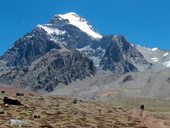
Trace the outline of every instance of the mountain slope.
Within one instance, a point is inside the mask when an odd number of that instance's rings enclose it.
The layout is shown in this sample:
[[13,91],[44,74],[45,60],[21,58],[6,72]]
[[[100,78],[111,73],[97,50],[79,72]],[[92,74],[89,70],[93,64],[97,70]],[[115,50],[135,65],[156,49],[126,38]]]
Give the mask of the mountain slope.
[[[62,85],[66,85],[77,81],[82,80],[95,75],[101,73],[101,74],[110,72],[115,74],[117,76],[131,72],[143,72],[147,70],[153,69],[153,62],[149,60],[147,56],[144,51],[129,42],[124,36],[118,35],[109,35],[104,36],[95,31],[93,27],[89,23],[89,22],[82,17],[75,13],[68,13],[66,14],[62,14],[56,15],[46,24],[38,25],[29,33],[15,42],[12,48],[7,51],[0,59],[0,82],[11,85],[29,88],[36,91],[41,90],[49,91],[53,91],[57,86]],[[107,82],[104,84],[108,84]]]
[[156,48],[147,48],[137,45],[136,44],[136,48],[143,54],[147,61],[153,64],[152,66],[152,70],[153,72],[157,72],[165,69],[170,67],[170,51],[160,50],[162,49]]
[[[7,84],[11,84],[23,87],[31,87],[31,89],[36,90],[40,89],[48,91],[52,91],[59,83],[64,84],[68,84],[73,81],[77,79],[83,79],[90,76],[95,74],[95,68],[92,61],[83,55],[78,51],[76,51],[76,48],[81,47],[87,43],[88,44],[98,39],[90,36],[86,33],[82,31],[78,28],[67,22],[67,20],[59,18],[55,20],[56,16],[50,21],[52,23],[47,24],[39,25],[31,32],[27,34],[22,38],[21,38],[14,43],[13,47],[6,52],[0,59],[0,82]],[[39,80],[37,77],[40,75]]]

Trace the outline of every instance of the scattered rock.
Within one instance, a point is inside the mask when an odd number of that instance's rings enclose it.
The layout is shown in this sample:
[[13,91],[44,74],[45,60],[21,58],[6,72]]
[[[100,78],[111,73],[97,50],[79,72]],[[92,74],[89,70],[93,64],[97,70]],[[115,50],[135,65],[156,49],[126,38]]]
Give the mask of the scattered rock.
[[24,120],[11,119],[10,121],[10,125],[13,126],[19,126],[20,127],[29,125],[28,124],[28,122]]
[[3,97],[5,98],[3,100],[4,104],[13,105],[22,105],[20,101],[16,99],[11,99],[7,97]]
[[16,93],[16,96],[24,96],[24,93]]
[[34,115],[34,118],[38,119],[41,118],[40,115]]
[[170,76],[166,81],[169,83],[170,83]]
[[5,111],[0,111],[1,116],[3,114],[5,114]]
[[150,83],[151,79],[148,79],[147,83]]
[[124,83],[128,81],[134,80],[132,79],[134,78],[130,75],[127,75],[123,80]]
[[75,104],[77,104],[77,102],[78,102],[76,98],[73,100],[74,105]]
[[4,94],[5,92],[6,91],[2,91],[0,92]]

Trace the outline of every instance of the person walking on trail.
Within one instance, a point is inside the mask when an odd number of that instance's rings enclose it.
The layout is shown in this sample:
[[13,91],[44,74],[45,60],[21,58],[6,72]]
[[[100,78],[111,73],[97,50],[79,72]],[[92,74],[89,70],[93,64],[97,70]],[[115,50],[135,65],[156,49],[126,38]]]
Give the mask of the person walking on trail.
[[141,116],[144,116],[144,110],[145,106],[142,104],[140,105],[141,111]]

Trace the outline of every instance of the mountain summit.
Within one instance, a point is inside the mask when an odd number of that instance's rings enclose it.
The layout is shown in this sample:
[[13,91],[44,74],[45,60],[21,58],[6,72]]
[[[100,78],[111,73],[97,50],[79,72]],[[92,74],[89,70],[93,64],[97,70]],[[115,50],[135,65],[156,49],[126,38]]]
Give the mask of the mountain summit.
[[[72,13],[61,14],[55,15],[52,19],[49,24],[42,25],[38,25],[38,27],[40,27],[44,29],[47,33],[52,34],[56,33],[57,34],[61,34],[63,33],[59,33],[62,31],[56,28],[53,27],[59,27],[66,26],[66,24],[69,25],[71,25],[77,28],[85,33],[91,37],[95,39],[101,39],[102,37],[102,35],[101,35],[95,31],[91,25],[82,17],[75,13],[71,12]],[[61,27],[60,29],[62,29]]]
[[101,39],[102,37],[102,35],[101,35],[94,30],[92,26],[87,22],[89,21],[85,21],[87,20],[77,14],[73,12],[70,13],[64,14],[62,15],[60,14],[55,17],[59,17],[57,16],[61,17],[58,19],[63,20],[67,20],[68,24],[70,24],[78,28],[90,36],[97,39]]
[[95,31],[93,27],[89,23],[89,22],[82,17],[75,13],[72,12],[70,13],[55,15],[47,24],[37,25],[32,31],[16,41],[12,47],[0,58],[0,82],[9,85],[18,86],[26,88],[29,88],[34,91],[43,90],[50,92],[54,90],[58,86],[67,85],[78,80],[82,80],[96,75],[100,71],[105,72],[109,71],[116,74],[125,74],[131,72],[145,71],[152,68],[152,63],[146,59],[145,54],[142,54],[142,50],[129,42],[124,36],[120,35],[112,35],[104,36]]

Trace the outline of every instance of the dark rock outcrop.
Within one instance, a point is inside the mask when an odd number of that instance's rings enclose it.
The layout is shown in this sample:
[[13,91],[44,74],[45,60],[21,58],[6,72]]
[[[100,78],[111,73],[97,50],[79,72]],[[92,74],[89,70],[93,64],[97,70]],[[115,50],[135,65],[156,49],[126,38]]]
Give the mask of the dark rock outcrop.
[[48,52],[52,49],[61,49],[60,45],[57,43],[51,40],[50,39],[44,30],[39,28],[35,28],[32,32],[26,35],[22,38],[21,38],[15,42],[13,47],[6,52],[1,58],[1,60],[8,62],[5,64],[9,67],[24,67],[31,64],[35,59],[37,59]]
[[22,105],[22,104],[19,100],[15,99],[11,99],[7,97],[4,97],[3,101],[5,106],[5,104],[12,105]]
[[127,75],[123,80],[124,83],[130,81],[134,80],[133,79],[133,77],[131,75]]
[[86,57],[82,56],[80,52],[75,50],[76,51],[65,50],[67,51],[59,51],[56,49],[54,49],[49,52],[40,58],[34,61],[27,67],[27,71],[25,72],[21,69],[14,69],[7,73],[2,75],[0,78],[1,81],[4,80],[4,83],[9,84],[19,85],[22,87],[30,87],[33,91],[44,90],[50,92],[54,90],[54,88],[60,84],[64,84],[67,85],[73,81],[79,79],[81,80],[85,78],[95,74],[96,70],[93,64],[93,61],[89,59]]
[[104,70],[109,70],[115,73],[124,73],[138,71],[138,66],[142,65],[143,66],[147,68],[148,68],[152,65],[146,61],[141,53],[126,40],[124,36],[118,36],[113,35],[109,36],[103,37],[101,44],[103,44],[100,46],[106,49],[106,53],[105,54],[101,60],[100,65]]

